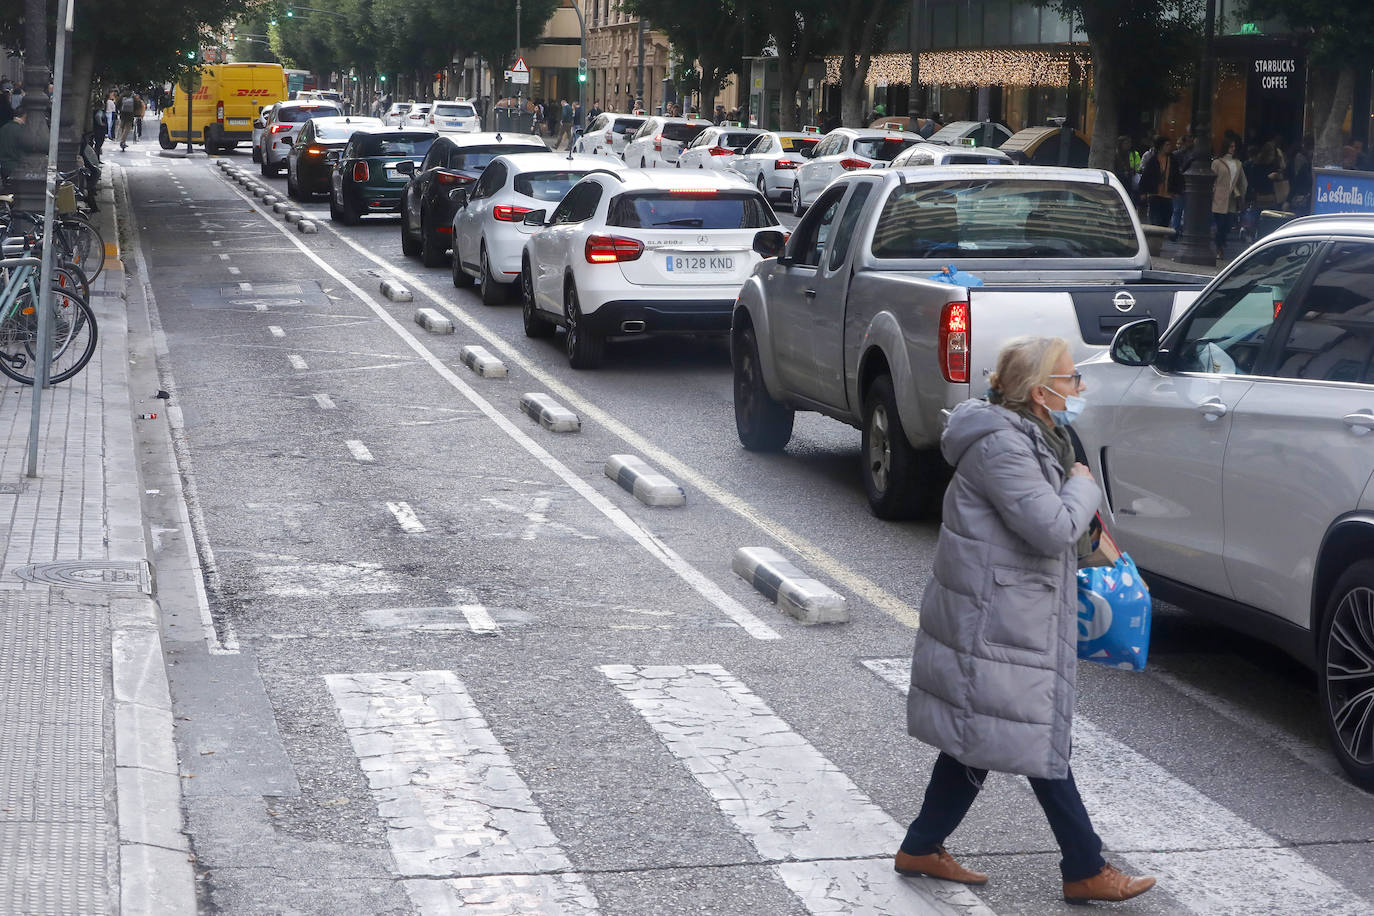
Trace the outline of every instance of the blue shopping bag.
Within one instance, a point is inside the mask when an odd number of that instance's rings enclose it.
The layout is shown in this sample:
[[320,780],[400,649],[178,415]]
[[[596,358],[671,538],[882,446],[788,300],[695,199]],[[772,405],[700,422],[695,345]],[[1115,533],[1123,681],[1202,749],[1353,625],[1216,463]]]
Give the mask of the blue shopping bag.
[[1152,606],[1150,593],[1135,564],[1128,554],[1122,553],[1112,566],[1087,567],[1078,570],[1078,657],[1111,667],[1137,671],[1145,670],[1148,653]]

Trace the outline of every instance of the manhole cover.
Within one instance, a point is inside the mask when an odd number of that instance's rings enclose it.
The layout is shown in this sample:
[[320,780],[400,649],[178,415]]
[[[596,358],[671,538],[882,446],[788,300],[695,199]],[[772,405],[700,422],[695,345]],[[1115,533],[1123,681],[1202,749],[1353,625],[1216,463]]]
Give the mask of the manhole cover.
[[19,578],[29,582],[71,588],[82,588],[124,592],[136,592],[148,595],[152,593],[151,572],[148,562],[71,561],[45,564],[36,564],[20,568],[15,571]]

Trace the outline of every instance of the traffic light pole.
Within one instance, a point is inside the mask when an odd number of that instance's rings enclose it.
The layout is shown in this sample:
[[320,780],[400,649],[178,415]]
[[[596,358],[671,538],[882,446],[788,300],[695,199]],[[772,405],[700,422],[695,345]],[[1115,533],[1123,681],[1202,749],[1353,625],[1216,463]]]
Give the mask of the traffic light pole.
[[582,115],[584,132],[589,123],[587,116],[587,54],[585,18],[580,3],[573,3],[573,7],[579,20],[580,34],[580,55],[578,76],[579,90],[579,104]]

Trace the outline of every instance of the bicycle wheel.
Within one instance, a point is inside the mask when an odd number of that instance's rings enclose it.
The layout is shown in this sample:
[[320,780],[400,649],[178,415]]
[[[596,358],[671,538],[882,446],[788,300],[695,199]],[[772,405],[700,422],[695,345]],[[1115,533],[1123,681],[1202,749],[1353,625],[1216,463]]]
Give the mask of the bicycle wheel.
[[59,222],[61,231],[66,235],[72,263],[86,272],[88,281],[94,282],[103,269],[105,250],[104,242],[97,228],[86,219],[72,215],[63,217]]
[[[49,371],[49,384],[55,384],[68,380],[82,370],[93,356],[98,336],[95,316],[86,303],[67,291],[55,287],[53,291],[53,354]],[[33,306],[32,288],[24,288],[16,297],[15,306],[0,324],[0,373],[24,384],[33,385],[37,365],[38,339],[37,309]]]

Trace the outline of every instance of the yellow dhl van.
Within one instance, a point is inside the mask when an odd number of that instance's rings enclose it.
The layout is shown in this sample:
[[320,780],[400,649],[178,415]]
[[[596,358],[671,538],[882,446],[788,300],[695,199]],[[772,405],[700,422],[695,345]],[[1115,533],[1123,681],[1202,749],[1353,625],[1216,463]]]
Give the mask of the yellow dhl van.
[[[263,107],[288,98],[286,76],[283,67],[276,63],[230,63],[204,66],[200,70],[202,81],[199,90],[194,93],[190,107],[190,139],[204,144],[208,152],[231,150],[239,142],[251,142],[253,121]],[[187,141],[187,93],[175,85],[173,106],[163,109],[158,139],[165,150]]]

